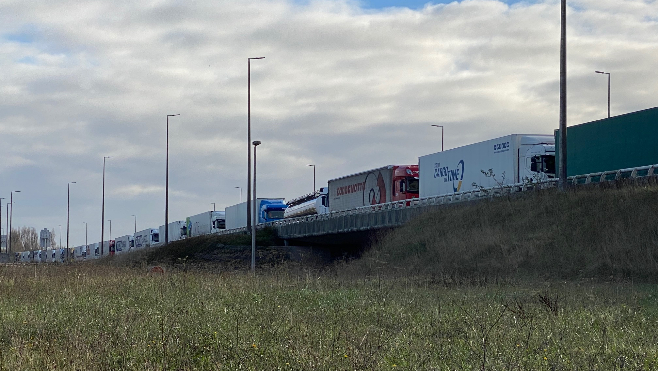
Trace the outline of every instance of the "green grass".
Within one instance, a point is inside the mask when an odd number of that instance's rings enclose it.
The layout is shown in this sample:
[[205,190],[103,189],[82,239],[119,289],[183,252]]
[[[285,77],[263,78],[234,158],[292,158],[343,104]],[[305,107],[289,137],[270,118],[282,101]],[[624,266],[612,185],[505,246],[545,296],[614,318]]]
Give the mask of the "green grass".
[[282,270],[254,277],[246,273],[221,274],[169,271],[163,276],[152,276],[141,270],[82,264],[74,266],[7,266],[0,269],[0,370],[186,370],[190,369],[211,370],[312,370],[484,370],[557,370],[609,369],[649,370],[658,368],[658,291],[655,286],[624,283],[548,283],[514,282],[475,285],[441,282],[425,279],[345,278],[329,275],[291,275]]

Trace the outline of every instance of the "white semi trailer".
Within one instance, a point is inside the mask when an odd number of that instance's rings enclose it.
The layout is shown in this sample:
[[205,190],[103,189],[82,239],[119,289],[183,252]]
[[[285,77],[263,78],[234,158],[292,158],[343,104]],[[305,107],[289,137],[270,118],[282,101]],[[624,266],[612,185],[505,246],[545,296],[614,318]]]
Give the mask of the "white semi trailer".
[[220,230],[225,229],[225,211],[207,211],[193,216],[187,217],[184,224],[187,237],[194,237],[218,232]]
[[134,237],[135,242],[135,246],[137,249],[146,248],[150,247],[157,244],[160,240],[159,229],[155,228],[150,228],[137,232]]
[[[186,238],[185,221],[175,221],[169,223],[168,230],[168,242],[177,241]],[[163,225],[159,227],[159,241],[156,243],[151,244],[156,246],[164,245],[165,241],[165,226]]]
[[512,134],[506,136],[427,155],[419,158],[420,182],[420,197],[429,197],[467,191],[480,187],[486,188],[519,183],[530,180],[538,181],[550,179],[555,177],[555,154],[554,135],[538,135]]

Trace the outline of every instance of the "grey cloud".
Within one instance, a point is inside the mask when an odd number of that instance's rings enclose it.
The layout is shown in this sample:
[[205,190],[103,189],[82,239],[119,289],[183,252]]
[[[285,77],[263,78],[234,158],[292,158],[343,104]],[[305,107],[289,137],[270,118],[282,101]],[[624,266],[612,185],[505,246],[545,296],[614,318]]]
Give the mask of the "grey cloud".
[[[99,240],[102,157],[109,155],[106,177],[106,215],[112,216],[114,236],[133,231],[131,214],[138,214],[138,228],[158,227],[164,220],[165,114],[182,113],[170,122],[170,219],[177,220],[210,208],[212,201],[220,208],[238,202],[238,185],[246,192],[247,57],[267,57],[252,63],[252,135],[264,143],[259,149],[259,189],[269,196],[294,197],[308,192],[313,177],[307,163],[316,163],[319,184],[331,178],[390,163],[413,163],[422,155],[440,150],[440,131],[430,124],[444,125],[446,149],[515,132],[550,134],[557,126],[558,104],[559,3],[553,0],[509,5],[496,1],[466,1],[435,5],[414,11],[403,8],[362,11],[354,1],[324,1],[305,2],[249,0],[140,3],[95,1],[8,3],[0,5],[0,34],[4,36],[28,29],[34,30],[33,42],[19,43],[0,36],[0,143],[2,192],[21,188],[17,222],[39,229],[65,223],[66,182],[77,180],[72,207],[72,244],[83,243],[83,221],[88,221],[91,241]],[[596,69],[613,71],[613,115],[654,106],[658,77],[654,76],[658,34],[658,5],[649,1],[582,0],[569,2],[569,124],[601,118],[605,112],[606,86]],[[34,61],[30,64],[17,62],[23,58]]]

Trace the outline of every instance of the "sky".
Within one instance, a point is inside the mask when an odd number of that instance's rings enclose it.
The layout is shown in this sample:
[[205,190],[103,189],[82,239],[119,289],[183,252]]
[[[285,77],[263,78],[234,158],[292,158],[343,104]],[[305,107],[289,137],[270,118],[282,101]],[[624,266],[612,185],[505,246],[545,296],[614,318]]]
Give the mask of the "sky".
[[[390,164],[415,164],[420,156],[440,151],[441,131],[433,125],[443,125],[446,149],[515,133],[550,134],[558,127],[559,81],[560,2],[556,0],[516,1],[473,0],[453,1],[254,0],[48,1],[0,0],[0,187],[2,227],[5,231],[6,204],[14,190],[13,227],[52,228],[66,245],[67,187],[70,183],[70,246],[85,244],[85,221],[90,243],[100,241],[103,159],[107,155],[105,179],[105,220],[112,220],[112,238],[133,232],[135,214],[138,230],[164,225],[166,133],[166,114],[181,114],[169,120],[169,221],[173,221],[213,209],[221,210],[240,201],[240,188],[245,200],[247,177],[247,57],[266,57],[251,63],[251,139],[263,141],[258,148],[258,197],[294,198],[313,191],[313,163],[317,171],[317,189],[333,178]],[[611,115],[658,106],[658,2],[646,0],[568,0],[568,126],[599,119],[607,116],[607,78],[594,70],[611,72]]]

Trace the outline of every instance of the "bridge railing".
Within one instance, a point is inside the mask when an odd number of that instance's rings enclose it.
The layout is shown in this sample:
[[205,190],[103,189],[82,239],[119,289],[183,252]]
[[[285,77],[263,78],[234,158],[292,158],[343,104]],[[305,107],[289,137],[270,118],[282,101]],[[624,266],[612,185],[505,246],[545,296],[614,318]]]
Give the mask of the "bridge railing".
[[[335,218],[347,216],[372,213],[390,210],[416,208],[443,205],[508,195],[529,190],[555,188],[558,183],[558,179],[550,179],[545,181],[531,181],[485,188],[481,187],[472,190],[442,195],[410,199],[360,207],[348,210],[336,211],[324,214],[318,214],[280,220],[272,222],[258,224],[257,228],[273,227],[275,228],[297,224],[329,220]],[[658,164],[639,167],[580,175],[568,177],[567,182],[573,185],[608,182],[623,179],[658,176]],[[245,233],[247,228],[224,230],[217,233],[221,234]]]

